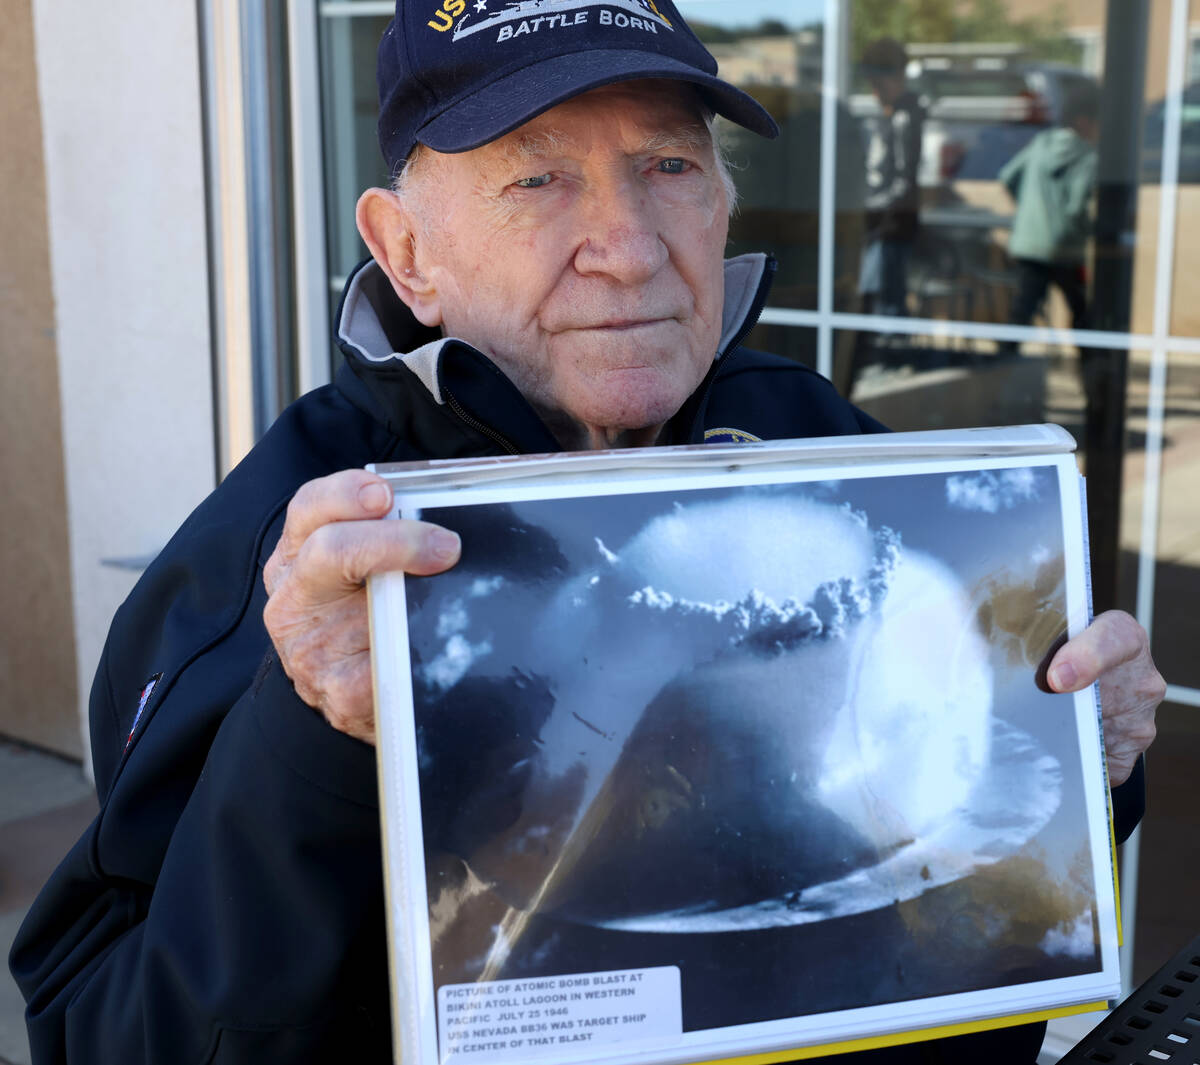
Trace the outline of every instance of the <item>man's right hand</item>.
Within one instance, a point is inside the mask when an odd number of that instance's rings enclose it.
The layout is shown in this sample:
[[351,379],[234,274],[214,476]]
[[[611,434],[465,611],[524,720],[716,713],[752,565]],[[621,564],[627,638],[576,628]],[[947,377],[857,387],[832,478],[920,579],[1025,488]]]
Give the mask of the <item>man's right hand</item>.
[[317,709],[334,728],[371,744],[375,735],[365,579],[371,575],[396,570],[417,575],[430,575],[446,571],[460,558],[459,536],[436,525],[412,520],[378,521],[390,508],[392,496],[386,481],[363,470],[347,470],[303,484],[289,505],[282,534],[263,571],[268,597],[263,619],[282,665],[303,701]]

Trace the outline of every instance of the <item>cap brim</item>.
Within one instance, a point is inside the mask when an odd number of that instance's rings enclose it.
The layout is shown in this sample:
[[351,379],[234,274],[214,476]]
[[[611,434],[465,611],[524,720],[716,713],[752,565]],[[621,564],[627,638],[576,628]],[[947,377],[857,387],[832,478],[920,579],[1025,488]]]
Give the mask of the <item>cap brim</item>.
[[451,153],[467,151],[493,141],[553,107],[586,91],[622,81],[658,78],[684,81],[697,85],[706,101],[717,114],[767,138],[778,136],[778,126],[766,110],[749,95],[717,77],[705,73],[688,64],[663,55],[625,50],[593,50],[553,56],[521,68],[486,85],[471,95],[456,101],[417,131],[417,141],[437,151]]

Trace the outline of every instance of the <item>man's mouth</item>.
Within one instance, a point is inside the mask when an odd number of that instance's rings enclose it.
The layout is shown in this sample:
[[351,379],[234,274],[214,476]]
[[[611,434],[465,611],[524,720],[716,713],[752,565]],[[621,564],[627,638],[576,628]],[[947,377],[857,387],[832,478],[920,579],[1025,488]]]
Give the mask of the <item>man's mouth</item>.
[[667,316],[630,319],[614,319],[596,323],[586,324],[570,327],[576,331],[608,331],[612,332],[629,331],[652,327],[678,320],[673,316]]

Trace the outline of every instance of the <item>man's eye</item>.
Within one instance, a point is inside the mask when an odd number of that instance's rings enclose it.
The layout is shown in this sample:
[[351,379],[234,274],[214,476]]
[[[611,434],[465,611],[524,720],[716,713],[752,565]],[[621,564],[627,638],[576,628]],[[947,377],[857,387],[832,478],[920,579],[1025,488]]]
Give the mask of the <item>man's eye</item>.
[[658,161],[657,168],[660,172],[671,174],[682,174],[690,167],[686,160],[678,158],[669,158]]
[[522,188],[539,188],[549,184],[552,180],[552,175],[548,174],[543,174],[532,177],[520,179],[514,182],[515,185]]

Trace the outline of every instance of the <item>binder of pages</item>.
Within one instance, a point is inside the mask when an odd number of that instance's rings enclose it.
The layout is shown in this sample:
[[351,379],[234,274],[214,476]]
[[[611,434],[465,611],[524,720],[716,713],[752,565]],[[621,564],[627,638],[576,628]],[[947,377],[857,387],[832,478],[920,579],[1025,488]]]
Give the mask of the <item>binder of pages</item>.
[[1085,1011],[1119,993],[1116,887],[1098,711],[1093,691],[1065,697],[1037,689],[1036,672],[1058,637],[1086,626],[1089,604],[1082,489],[1069,434],[1053,425],[380,466],[395,491],[394,516],[421,517],[461,531],[463,562],[439,578],[374,577],[369,590],[396,1061],[411,1063],[783,1061]]

